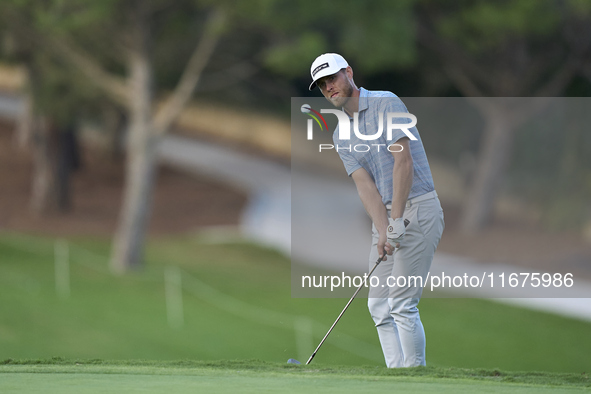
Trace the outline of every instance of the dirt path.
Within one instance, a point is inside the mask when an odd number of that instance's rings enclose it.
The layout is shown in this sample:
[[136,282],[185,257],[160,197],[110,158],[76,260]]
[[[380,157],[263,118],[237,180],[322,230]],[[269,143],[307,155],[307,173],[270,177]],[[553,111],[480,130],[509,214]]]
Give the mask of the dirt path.
[[[74,174],[72,182],[73,208],[71,212],[63,214],[55,213],[39,216],[32,213],[29,208],[32,172],[31,152],[15,149],[12,138],[12,126],[5,122],[0,124],[0,229],[33,233],[67,236],[72,235],[93,235],[109,237],[115,229],[122,195],[123,177],[123,160],[91,153],[87,150],[82,151],[82,168]],[[240,214],[246,202],[246,196],[242,193],[204,177],[189,175],[161,166],[158,174],[153,203],[153,210],[148,233],[155,235],[182,233],[206,226],[238,224]]]

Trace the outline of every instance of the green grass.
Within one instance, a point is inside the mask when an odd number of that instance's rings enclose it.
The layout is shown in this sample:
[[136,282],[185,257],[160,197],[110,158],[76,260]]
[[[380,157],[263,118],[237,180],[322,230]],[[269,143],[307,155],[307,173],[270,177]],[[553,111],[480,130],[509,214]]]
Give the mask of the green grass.
[[[284,364],[289,357],[306,360],[347,301],[342,299],[291,299],[290,294],[290,267],[288,259],[276,252],[249,244],[211,245],[190,237],[153,240],[148,244],[145,270],[120,277],[113,277],[107,270],[108,242],[101,240],[72,240],[70,249],[71,271],[71,296],[65,299],[56,296],[54,280],[53,240],[2,233],[0,240],[0,359],[35,359],[59,356],[69,359],[107,359],[196,360],[257,359]],[[423,299],[420,308],[427,335],[427,357],[429,365],[439,368],[478,368],[523,371],[569,372],[579,374],[591,371],[591,323],[474,299]],[[331,365],[383,365],[379,343],[364,298],[353,303],[314,360],[314,366],[321,368]],[[168,326],[163,275],[166,266],[179,266],[183,273],[183,297],[184,325],[177,330]],[[299,336],[293,329],[300,326]]]
[[591,385],[588,374],[508,372],[495,370],[424,367],[403,369],[389,369],[381,367],[358,367],[336,366],[327,367],[307,366],[298,366],[253,360],[209,362],[201,361],[116,361],[48,359],[44,360],[6,360],[0,364],[0,391],[4,393],[90,393],[103,392],[180,393],[184,392],[249,393],[290,393],[319,392],[328,393],[389,392],[393,390],[417,393],[471,393],[475,392],[516,393],[576,392],[588,389]]

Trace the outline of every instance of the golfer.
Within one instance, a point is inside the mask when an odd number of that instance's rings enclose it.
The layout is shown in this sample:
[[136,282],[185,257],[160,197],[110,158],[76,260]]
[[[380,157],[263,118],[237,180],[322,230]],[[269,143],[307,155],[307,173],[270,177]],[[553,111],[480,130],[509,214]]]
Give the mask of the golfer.
[[[406,129],[413,139],[401,129],[393,129],[391,139],[387,140],[386,126],[387,113],[408,113],[404,104],[395,94],[385,91],[371,91],[355,86],[352,69],[340,54],[328,53],[317,57],[311,67],[312,82],[309,89],[319,88],[324,96],[332,105],[345,111],[351,122],[351,138],[344,140],[339,139],[338,125],[333,135],[334,144],[349,176],[353,178],[361,200],[373,223],[372,245],[369,258],[370,269],[380,257],[386,255],[374,273],[380,280],[380,286],[370,288],[368,306],[376,327],[387,366],[393,368],[426,365],[425,349],[426,345],[425,334],[417,308],[422,292],[422,286],[416,282],[418,277],[425,281],[444,228],[443,211],[435,190],[430,169],[423,145],[416,126]],[[356,122],[360,134],[374,135],[380,126],[381,117],[384,132],[375,140],[360,139],[352,132]],[[410,119],[397,115],[398,123],[410,123]],[[353,149],[356,144],[370,145],[371,149]],[[399,287],[389,278],[405,278],[398,281]],[[403,225],[405,218],[410,222],[408,226]],[[415,283],[405,279],[415,277]]]

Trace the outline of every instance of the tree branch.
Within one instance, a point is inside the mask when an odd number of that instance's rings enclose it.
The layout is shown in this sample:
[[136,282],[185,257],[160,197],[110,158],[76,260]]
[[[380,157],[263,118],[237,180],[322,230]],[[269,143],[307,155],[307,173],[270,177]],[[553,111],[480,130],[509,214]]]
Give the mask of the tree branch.
[[532,58],[527,68],[527,72],[521,74],[523,78],[519,78],[515,81],[516,87],[514,90],[519,95],[530,95],[534,90],[536,83],[539,83],[544,74],[548,72],[549,66],[553,64],[552,60],[563,56],[561,52],[555,47],[545,49],[541,54]]
[[579,70],[582,64],[582,60],[580,58],[570,55],[563,64],[558,72],[554,73],[552,78],[536,92],[535,96],[550,97],[559,95],[561,92],[572,79],[577,71]]
[[470,96],[479,97],[486,96],[467,76],[455,67],[450,64],[446,64],[444,68],[446,73],[455,83],[457,88],[466,96]]
[[252,76],[260,69],[248,61],[241,61],[225,69],[206,74],[204,76],[203,84],[199,85],[196,91],[203,92],[207,92],[219,90],[237,83]]
[[90,55],[77,48],[67,39],[50,36],[43,39],[54,51],[85,75],[98,87],[110,96],[116,102],[126,107],[129,107],[129,101],[128,88],[125,79],[114,75],[104,70],[100,65],[98,61],[92,59]]
[[491,91],[494,90],[490,76],[491,75],[480,67],[466,55],[462,49],[458,47],[448,40],[442,38],[426,27],[423,22],[417,22],[418,39],[424,46],[438,54],[450,64],[456,64],[463,69],[471,76],[473,80],[477,81],[484,86],[489,87]]
[[80,48],[76,48],[75,44],[63,37],[60,38],[55,35],[48,32],[41,32],[34,28],[29,20],[11,7],[3,7],[2,10],[6,19],[13,22],[13,27],[18,30],[30,40],[41,47],[48,47],[51,52],[78,69],[116,102],[125,106],[129,106],[129,100],[125,80],[108,72],[101,67],[99,62]]
[[591,63],[588,63],[586,67],[582,67],[581,69],[582,75],[586,77],[589,81],[590,83],[591,81]]
[[154,128],[155,132],[161,134],[166,132],[188,102],[196,87],[202,74],[202,72],[208,62],[221,35],[225,22],[225,13],[220,9],[214,9],[208,17],[202,36],[193,53],[173,93],[166,101],[156,114],[154,122]]
[[[567,44],[569,55],[562,64],[557,72],[553,73],[553,77],[536,92],[536,96],[549,97],[559,95],[578,72],[582,70],[586,64],[586,60],[591,52],[591,40],[590,36],[591,30],[587,21],[576,17],[567,20],[562,31],[562,35]],[[545,62],[542,57],[541,62]],[[543,52],[548,53],[548,51]]]

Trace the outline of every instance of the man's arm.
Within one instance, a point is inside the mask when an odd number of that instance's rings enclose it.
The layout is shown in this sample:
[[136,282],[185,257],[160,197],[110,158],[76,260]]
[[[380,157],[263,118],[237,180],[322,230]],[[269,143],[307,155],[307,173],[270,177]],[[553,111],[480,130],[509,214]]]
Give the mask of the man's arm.
[[413,180],[413,161],[410,149],[410,141],[406,136],[395,143],[403,148],[400,152],[391,152],[395,160],[393,171],[393,193],[391,215],[392,219],[402,218],[406,205],[412,184]]
[[386,208],[382,201],[382,197],[379,192],[372,178],[365,169],[359,168],[352,173],[352,177],[356,185],[358,193],[366,211],[372,220],[379,234],[378,249],[378,255],[382,258],[384,250],[391,256],[393,250],[392,246],[387,242],[387,234],[388,218]]

